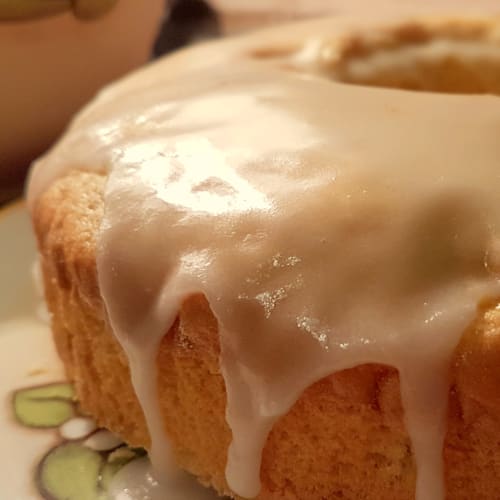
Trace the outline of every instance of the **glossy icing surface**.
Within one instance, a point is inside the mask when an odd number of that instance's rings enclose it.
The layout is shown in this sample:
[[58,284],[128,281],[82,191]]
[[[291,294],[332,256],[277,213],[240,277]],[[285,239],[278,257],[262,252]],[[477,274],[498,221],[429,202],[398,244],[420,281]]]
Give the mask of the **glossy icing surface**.
[[213,491],[200,485],[185,474],[180,475],[175,481],[168,481],[164,483],[157,479],[148,459],[145,457],[129,464],[119,471],[117,475],[112,480],[110,488],[109,495],[112,500],[200,500],[219,500]]
[[78,118],[58,146],[36,165],[29,190],[32,202],[54,178],[70,168],[95,169],[108,173],[104,216],[97,259],[101,290],[114,332],[129,357],[134,384],[145,413],[153,443],[152,456],[157,466],[168,469],[168,448],[157,403],[155,361],[159,341],[173,323],[183,300],[190,294],[204,293],[218,321],[222,353],[220,363],[228,394],[226,417],[233,434],[226,471],[227,483],[239,496],[258,496],[261,453],[270,429],[310,384],[335,371],[370,362],[392,365],[399,370],[406,423],[417,467],[417,500],[444,500],[442,449],[445,428],[449,364],[454,348],[482,302],[500,293],[494,266],[499,230],[500,99],[492,96],[457,96],[350,86],[260,62],[243,61],[217,65],[172,78],[168,59],[104,94]]

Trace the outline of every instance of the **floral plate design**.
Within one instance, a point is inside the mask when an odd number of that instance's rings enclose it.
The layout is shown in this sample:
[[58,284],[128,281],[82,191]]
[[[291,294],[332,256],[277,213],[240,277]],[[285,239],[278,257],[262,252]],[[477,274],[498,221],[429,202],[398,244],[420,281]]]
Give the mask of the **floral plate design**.
[[219,498],[185,474],[176,474],[174,480],[160,484],[154,477],[145,450],[131,448],[109,431],[98,428],[93,420],[81,413],[71,385],[64,380],[63,369],[54,348],[40,291],[36,288],[35,245],[32,237],[28,215],[22,204],[18,203],[0,211],[0,323],[0,445],[3,452],[0,456],[0,498],[14,500],[212,500]]

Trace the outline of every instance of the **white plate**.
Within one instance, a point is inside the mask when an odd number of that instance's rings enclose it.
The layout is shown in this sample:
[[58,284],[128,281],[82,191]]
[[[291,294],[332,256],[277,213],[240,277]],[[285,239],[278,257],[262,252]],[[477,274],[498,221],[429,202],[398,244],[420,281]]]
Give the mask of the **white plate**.
[[141,450],[131,450],[108,431],[97,430],[92,420],[80,416],[76,403],[72,398],[72,388],[64,379],[63,369],[55,351],[48,325],[43,319],[42,299],[37,295],[32,272],[36,251],[27,213],[22,204],[18,203],[0,211],[0,450],[0,498],[11,500],[44,499],[59,500],[216,500],[216,496],[197,485],[195,481],[184,475],[173,483],[159,486],[152,476],[149,462]]

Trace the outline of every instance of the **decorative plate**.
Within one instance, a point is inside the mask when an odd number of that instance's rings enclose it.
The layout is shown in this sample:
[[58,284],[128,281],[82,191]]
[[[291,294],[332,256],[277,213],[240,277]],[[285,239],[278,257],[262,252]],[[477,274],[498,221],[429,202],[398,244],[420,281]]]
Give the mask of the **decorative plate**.
[[48,324],[48,314],[45,309],[39,288],[35,263],[36,251],[26,210],[20,202],[0,211],[0,260],[1,264],[0,297],[0,438],[0,498],[12,500],[216,500],[216,496],[196,483],[192,478],[180,473],[167,484],[160,484],[154,477],[145,451],[129,447],[109,431],[98,428],[93,420],[81,414],[71,384],[65,380],[62,366],[54,349]]

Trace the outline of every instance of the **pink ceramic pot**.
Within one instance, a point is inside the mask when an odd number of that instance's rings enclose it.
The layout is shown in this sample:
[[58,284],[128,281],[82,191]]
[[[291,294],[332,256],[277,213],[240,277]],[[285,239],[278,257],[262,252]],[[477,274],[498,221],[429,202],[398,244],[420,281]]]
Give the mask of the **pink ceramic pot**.
[[149,58],[160,21],[166,10],[166,0],[0,0],[0,187],[19,177],[31,160],[46,149],[60,133],[72,115],[95,94],[102,85],[146,62]]

